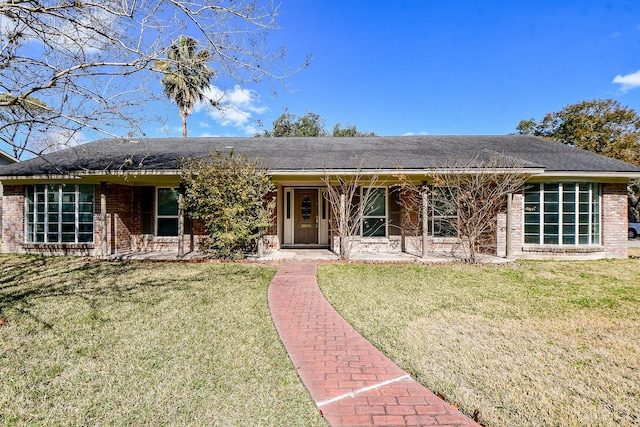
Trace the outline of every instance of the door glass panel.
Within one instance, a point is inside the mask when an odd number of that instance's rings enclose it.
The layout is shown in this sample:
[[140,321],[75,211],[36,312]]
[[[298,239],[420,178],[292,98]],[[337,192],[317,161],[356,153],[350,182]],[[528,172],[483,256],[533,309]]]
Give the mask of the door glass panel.
[[308,196],[304,196],[301,203],[301,214],[303,219],[308,221],[311,217],[312,209],[312,205],[311,200]]

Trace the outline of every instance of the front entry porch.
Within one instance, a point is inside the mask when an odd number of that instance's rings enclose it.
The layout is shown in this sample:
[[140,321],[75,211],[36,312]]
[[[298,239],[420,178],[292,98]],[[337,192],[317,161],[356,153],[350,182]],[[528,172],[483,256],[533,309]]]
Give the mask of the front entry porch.
[[281,248],[312,249],[320,249],[329,248],[330,244],[329,227],[330,208],[326,196],[326,189],[322,187],[283,187],[283,238]]

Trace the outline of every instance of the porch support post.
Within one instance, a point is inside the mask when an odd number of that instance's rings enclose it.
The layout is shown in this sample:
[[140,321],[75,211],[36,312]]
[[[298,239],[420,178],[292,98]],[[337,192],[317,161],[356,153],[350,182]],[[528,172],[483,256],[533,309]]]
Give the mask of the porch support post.
[[426,258],[428,254],[428,212],[429,214],[428,205],[428,193],[426,185],[422,187],[421,198],[421,212],[422,240],[422,258]]
[[179,189],[178,198],[178,257],[180,258],[184,256],[184,186],[180,185]]
[[346,217],[347,214],[346,209],[346,196],[343,192],[340,196],[340,212],[339,225],[340,247],[340,259],[345,259],[346,251],[346,244],[347,246],[346,238],[348,238],[347,222]]
[[506,249],[505,247],[506,258],[510,258],[512,255],[512,212],[512,198],[513,194],[508,192],[507,197],[507,201],[506,224],[506,237],[505,235],[506,243]]
[[101,254],[102,258],[106,258],[108,254],[108,225],[107,221],[108,217],[107,212],[107,205],[106,190],[107,182],[101,182],[100,191],[100,213],[102,225],[101,236]]

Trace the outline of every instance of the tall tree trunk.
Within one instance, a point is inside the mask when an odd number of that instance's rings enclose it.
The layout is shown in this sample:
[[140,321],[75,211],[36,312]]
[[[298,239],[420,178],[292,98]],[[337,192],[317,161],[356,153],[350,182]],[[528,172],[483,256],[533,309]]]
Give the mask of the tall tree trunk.
[[182,110],[181,109],[180,114],[182,121],[183,138],[187,138],[187,113]]

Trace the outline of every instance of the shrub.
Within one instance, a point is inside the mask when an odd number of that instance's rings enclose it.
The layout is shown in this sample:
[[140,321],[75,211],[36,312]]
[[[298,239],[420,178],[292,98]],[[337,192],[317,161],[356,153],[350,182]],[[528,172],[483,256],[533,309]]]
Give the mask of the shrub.
[[245,156],[232,153],[224,155],[218,151],[204,159],[183,160],[181,166],[181,181],[185,189],[185,207],[193,219],[202,219],[208,235],[203,244],[203,249],[221,258],[230,259],[241,259],[247,252],[255,250],[259,239],[271,224],[275,201],[266,202],[266,196],[275,189],[265,168]]

